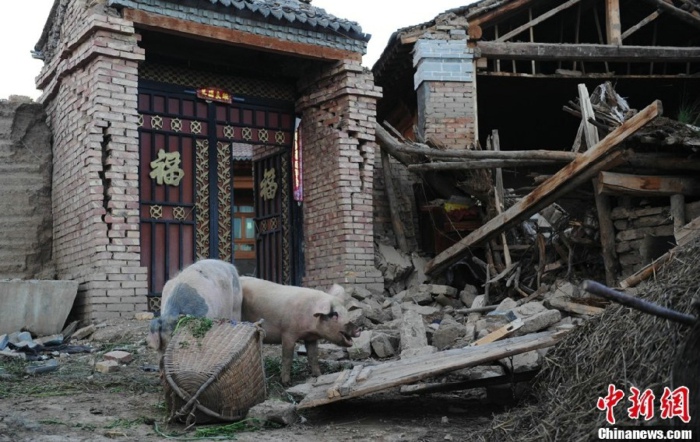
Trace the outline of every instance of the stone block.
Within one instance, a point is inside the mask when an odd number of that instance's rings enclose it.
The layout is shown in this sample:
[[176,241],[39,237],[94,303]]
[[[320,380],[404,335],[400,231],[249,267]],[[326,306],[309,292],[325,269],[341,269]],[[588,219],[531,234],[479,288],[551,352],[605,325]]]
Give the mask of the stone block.
[[514,335],[518,336],[543,330],[560,321],[561,319],[561,311],[553,309],[551,310],[546,310],[529,317],[523,319],[523,324],[519,329],[515,331]]
[[371,346],[374,353],[377,357],[382,358],[386,358],[394,356],[396,353],[396,349],[392,343],[390,338],[387,334],[380,332],[376,332],[372,334],[371,341]]
[[361,360],[369,358],[371,355],[371,345],[372,331],[366,330],[367,331],[362,331],[359,337],[353,339],[353,345],[347,349],[349,358],[353,360]]
[[95,366],[95,370],[101,373],[109,373],[114,372],[119,370],[120,366],[118,362],[113,360],[105,360],[103,361],[97,362]]
[[457,322],[450,315],[445,315],[438,328],[433,335],[432,344],[440,350],[443,350],[452,347],[458,339],[464,336],[466,332],[465,326]]
[[467,307],[471,307],[475,299],[478,295],[478,291],[476,287],[471,285],[465,285],[464,289],[460,292],[459,296],[462,303]]
[[247,418],[259,421],[260,422],[270,422],[275,424],[287,426],[293,424],[298,421],[299,417],[296,411],[296,406],[293,404],[274,399],[270,399],[253,407],[248,411]]
[[133,356],[130,352],[115,350],[117,351],[112,351],[103,355],[106,360],[113,360],[121,364],[127,364],[133,360]]
[[415,348],[404,350],[402,350],[400,355],[401,359],[405,359],[413,357],[427,355],[432,354],[437,352],[437,348],[433,346],[426,346]]
[[401,320],[400,331],[400,346],[402,353],[406,350],[424,347],[428,345],[425,326],[422,317],[416,312],[412,310],[405,311]]

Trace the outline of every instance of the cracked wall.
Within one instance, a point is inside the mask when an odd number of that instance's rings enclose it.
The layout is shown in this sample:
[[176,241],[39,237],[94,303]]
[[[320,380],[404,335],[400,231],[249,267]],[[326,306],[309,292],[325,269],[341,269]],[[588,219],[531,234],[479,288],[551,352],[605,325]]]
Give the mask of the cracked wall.
[[304,78],[299,85],[303,97],[297,102],[297,110],[303,113],[304,155],[303,159],[305,199],[304,208],[304,227],[306,276],[303,284],[313,287],[327,288],[334,282],[359,285],[382,291],[383,284],[381,275],[374,266],[373,197],[373,182],[375,155],[379,149],[375,141],[376,101],[381,95],[380,89],[374,85],[372,75],[357,62],[345,61],[323,67]]
[[61,41],[50,40],[43,70],[37,80],[37,86],[45,91],[40,100],[45,106],[49,125],[54,135],[53,182],[53,255],[58,278],[77,280],[80,284],[72,315],[86,319],[132,316],[134,311],[146,310],[147,269],[140,266],[139,223],[137,103],[138,63],[144,56],[132,23],[122,19],[102,2],[62,1],[63,13],[54,18],[53,33],[61,36]]

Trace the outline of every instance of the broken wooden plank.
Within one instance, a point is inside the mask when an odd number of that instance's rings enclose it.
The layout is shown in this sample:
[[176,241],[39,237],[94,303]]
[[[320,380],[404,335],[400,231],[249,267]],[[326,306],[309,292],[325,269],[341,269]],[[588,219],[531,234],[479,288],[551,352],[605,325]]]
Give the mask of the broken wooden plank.
[[298,405],[297,409],[310,408],[352,398],[358,397],[399,386],[414,383],[418,381],[453,371],[485,363],[533,350],[554,345],[565,336],[566,332],[542,332],[503,340],[480,346],[449,350],[374,366],[368,378],[362,382],[358,381],[345,396],[335,395],[328,397],[328,385],[314,385],[311,391]]
[[361,382],[367,379],[373,370],[375,366],[367,366],[362,369],[357,378],[357,382]]
[[545,301],[549,306],[558,310],[581,315],[587,315],[594,316],[603,313],[604,308],[596,307],[578,303],[569,301],[564,297],[553,297]]
[[330,399],[342,396],[340,390],[342,385],[343,385],[350,375],[350,370],[343,370],[337,378],[332,386],[326,390],[326,394],[329,400]]
[[501,168],[514,168],[536,166],[547,166],[556,165],[560,161],[552,160],[517,160],[511,159],[501,160],[486,159],[482,160],[438,162],[419,164],[413,164],[408,166],[408,170],[412,172],[440,171],[455,170],[471,170]]
[[403,395],[426,394],[441,392],[460,391],[497,385],[501,385],[531,381],[539,372],[539,370],[530,370],[525,372],[512,373],[504,375],[464,381],[444,383],[425,383],[402,386],[399,393]]
[[469,345],[472,346],[479,346],[494,342],[499,340],[509,335],[515,331],[523,326],[524,324],[521,318],[517,319],[492,332],[480,339]]
[[626,139],[647,123],[661,114],[662,110],[661,102],[657,100],[621,125],[607,136],[599,143],[568,164],[522,199],[501,214],[496,216],[461,240],[438,255],[426,265],[425,274],[432,276],[447,269],[450,265],[461,259],[469,253],[469,248],[506,230],[547,206],[571,190],[572,185],[577,186],[590,180],[598,171],[613,167],[608,162],[617,159],[610,154]]
[[603,62],[607,61],[620,62],[697,62],[700,58],[700,52],[695,48],[691,48],[652,46],[616,46],[597,44],[536,43],[505,42],[483,41],[478,41],[476,46],[481,56],[492,59],[513,60],[562,61],[577,61]]
[[686,224],[675,232],[674,237],[675,235],[677,246],[683,246],[687,244],[696,238],[700,232],[700,218],[695,218],[690,222]]
[[670,196],[678,194],[690,196],[700,195],[700,181],[693,177],[667,176],[635,175],[602,171],[598,176],[599,187],[598,193],[608,195],[621,195],[647,197],[658,196]]
[[670,261],[674,254],[675,248],[661,256],[649,264],[620,282],[620,287],[624,289],[627,288],[634,287],[654,274],[660,268],[669,261]]
[[[495,171],[495,204],[497,213],[502,213],[505,207],[505,192],[503,180],[503,173],[501,168],[496,168]],[[512,260],[505,232],[501,234],[501,239],[506,268],[512,266]],[[492,130],[492,147],[494,151],[500,151],[500,139],[498,130]]]
[[341,396],[347,395],[351,389],[355,384],[359,375],[363,369],[363,365],[357,365],[353,367],[353,368],[347,379],[340,388],[340,392]]
[[[686,225],[685,220],[685,196],[681,194],[676,194],[670,196],[670,213],[673,219],[674,229],[674,233],[679,231],[681,229]],[[610,284],[607,285],[611,286]]]

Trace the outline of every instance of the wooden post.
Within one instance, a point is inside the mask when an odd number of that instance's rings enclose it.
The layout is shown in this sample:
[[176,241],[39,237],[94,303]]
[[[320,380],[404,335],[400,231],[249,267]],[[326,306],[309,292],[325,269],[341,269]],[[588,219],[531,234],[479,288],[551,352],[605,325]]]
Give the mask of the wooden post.
[[593,179],[596,208],[598,216],[600,239],[605,268],[606,282],[607,286],[615,286],[619,261],[618,263],[615,247],[615,238],[614,225],[611,216],[611,210],[610,197],[599,193],[597,179]]
[[685,198],[683,194],[675,194],[670,197],[671,214],[673,218],[674,222],[674,232],[676,232],[680,229],[685,225]]
[[606,21],[607,43],[610,45],[622,45],[619,0],[606,0]]
[[[495,168],[495,175],[496,184],[495,189],[495,200],[496,210],[499,215],[503,212],[505,205],[505,193],[503,180],[502,168]],[[512,261],[505,232],[501,234],[505,264],[506,268],[511,267]],[[494,151],[500,151],[500,140],[498,130],[492,130],[492,146]]]
[[383,172],[385,183],[385,189],[389,203],[390,215],[395,236],[399,247],[402,252],[408,253],[409,249],[405,234],[405,228],[403,222],[400,217],[400,212],[392,178],[389,158],[387,153],[383,148],[381,151]]

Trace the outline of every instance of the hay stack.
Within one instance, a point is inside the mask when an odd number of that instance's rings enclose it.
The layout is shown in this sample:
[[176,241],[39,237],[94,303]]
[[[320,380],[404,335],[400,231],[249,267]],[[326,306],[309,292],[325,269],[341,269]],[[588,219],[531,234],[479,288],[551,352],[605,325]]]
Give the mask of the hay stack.
[[[612,305],[602,314],[578,328],[548,354],[542,370],[534,382],[531,396],[525,405],[495,417],[490,428],[471,435],[470,440],[525,441],[563,440],[571,441],[595,440],[598,428],[609,426],[605,420],[605,413],[596,409],[597,399],[606,395],[608,385],[612,384],[625,392],[625,398],[614,408],[617,425],[639,425],[644,419],[632,420],[628,418],[630,388],[651,389],[656,397],[654,405],[655,418],[645,424],[670,426],[680,424],[680,419],[661,420],[659,403],[664,387],[676,388],[672,381],[672,369],[676,363],[676,355],[683,351],[687,354],[698,354],[700,327],[692,328],[694,336],[685,348],[691,329],[671,322],[618,305]],[[657,275],[656,281],[649,282],[639,290],[639,297],[682,312],[697,315],[692,306],[700,297],[700,240],[685,246]],[[696,386],[700,383],[700,368],[695,357],[694,367],[689,367],[687,358],[677,366],[694,372],[689,378],[694,378]],[[691,423],[696,425],[700,417],[691,405]],[[691,395],[697,402],[698,392],[689,385]],[[674,379],[680,379],[677,372]]]

